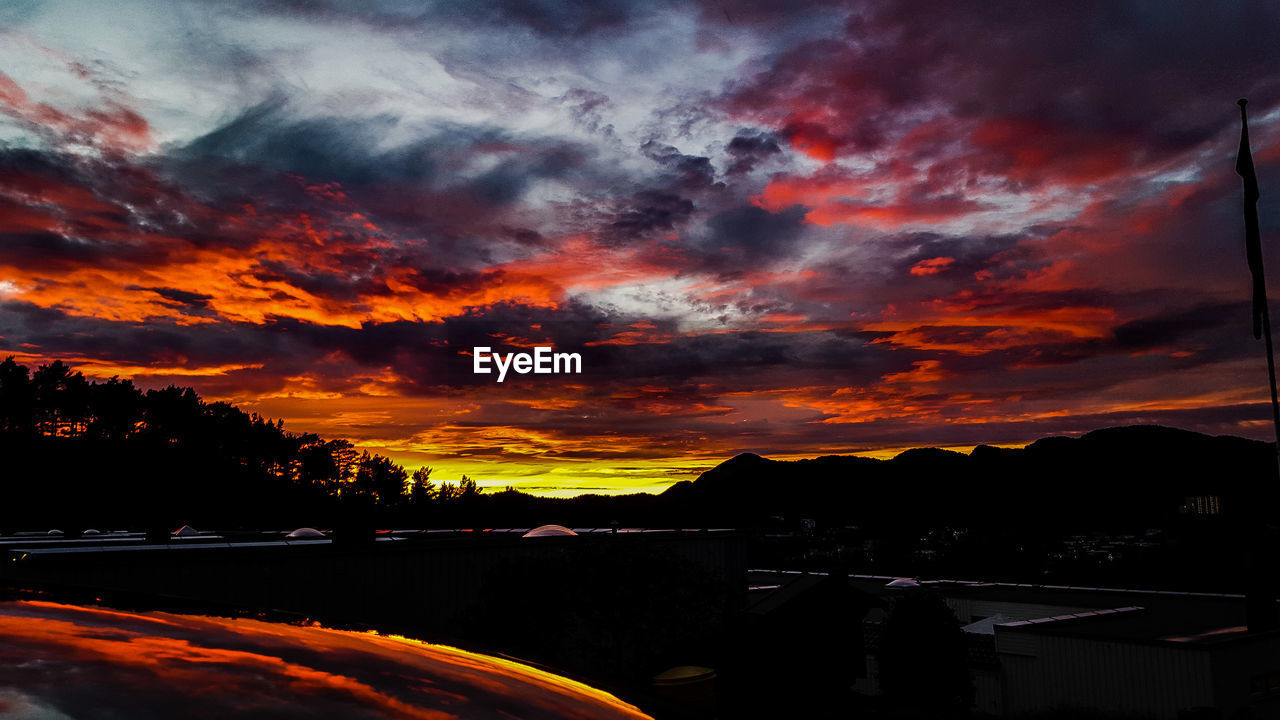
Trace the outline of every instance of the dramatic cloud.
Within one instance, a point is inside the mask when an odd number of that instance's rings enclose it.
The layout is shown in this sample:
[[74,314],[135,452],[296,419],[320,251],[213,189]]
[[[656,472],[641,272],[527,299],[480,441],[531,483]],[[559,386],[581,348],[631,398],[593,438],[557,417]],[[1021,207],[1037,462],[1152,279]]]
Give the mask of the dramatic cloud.
[[[186,384],[306,430],[347,438],[411,465],[544,491],[658,489],[739,450],[789,456],[934,445],[1013,443],[1120,422],[1163,422],[1209,431],[1268,437],[1264,361],[1250,331],[1238,177],[1233,173],[1240,96],[1248,96],[1265,244],[1280,225],[1280,162],[1280,10],[1263,2],[1184,8],[1139,1],[1040,6],[1000,1],[969,7],[917,1],[647,3],[149,2],[98,4],[50,0],[0,8],[0,351],[32,364],[64,359],[94,377],[130,376],[143,385]],[[472,346],[518,351],[542,344],[583,355],[582,375],[512,375],[502,383],[470,372]]]

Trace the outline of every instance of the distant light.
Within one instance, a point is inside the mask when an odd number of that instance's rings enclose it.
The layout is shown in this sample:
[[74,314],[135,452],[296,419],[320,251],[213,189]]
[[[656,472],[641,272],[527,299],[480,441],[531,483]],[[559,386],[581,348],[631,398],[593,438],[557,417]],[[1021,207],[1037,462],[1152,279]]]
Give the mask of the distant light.
[[549,524],[537,527],[521,536],[524,538],[564,536],[577,536],[577,533],[561,525]]

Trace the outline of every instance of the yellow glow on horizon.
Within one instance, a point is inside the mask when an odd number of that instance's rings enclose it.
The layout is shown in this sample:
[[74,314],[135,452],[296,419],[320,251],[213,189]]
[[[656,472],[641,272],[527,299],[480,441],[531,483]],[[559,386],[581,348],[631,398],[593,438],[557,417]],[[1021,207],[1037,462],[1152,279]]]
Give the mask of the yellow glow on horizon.
[[[598,461],[565,463],[552,460],[504,463],[442,458],[425,462],[415,453],[404,454],[378,446],[377,451],[404,465],[409,472],[424,466],[432,468],[432,480],[438,484],[445,482],[456,483],[464,474],[475,480],[485,492],[498,492],[509,486],[532,495],[562,498],[585,494],[620,495],[639,493],[659,494],[680,481],[694,480],[701,474],[730,459],[732,454],[697,459],[681,458],[628,461],[616,465]],[[761,454],[768,459],[779,461],[798,461],[830,455],[851,456],[888,460],[906,451],[925,446],[908,446],[855,451],[843,450],[828,452],[780,453]],[[1006,449],[1021,449],[1026,443],[979,443],[979,444],[936,446],[940,449],[968,454],[980,444]]]
[[535,460],[516,462],[500,462],[478,459],[438,457],[424,461],[420,453],[404,453],[377,447],[378,452],[401,464],[410,472],[423,466],[432,468],[431,480],[438,485],[444,482],[456,483],[464,475],[474,479],[485,492],[498,492],[509,486],[526,493],[546,497],[571,497],[584,494],[617,495],[640,493],[660,493],[681,480],[694,480],[702,472],[709,470],[728,457],[691,461],[686,458],[663,460],[626,461],[615,464],[600,461],[560,462],[553,460]]

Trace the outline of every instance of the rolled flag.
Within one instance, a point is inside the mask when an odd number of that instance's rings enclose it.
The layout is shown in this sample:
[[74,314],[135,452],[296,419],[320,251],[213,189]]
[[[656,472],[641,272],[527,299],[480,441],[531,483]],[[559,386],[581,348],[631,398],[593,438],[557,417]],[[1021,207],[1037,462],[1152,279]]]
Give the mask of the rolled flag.
[[1245,238],[1247,262],[1252,276],[1253,290],[1252,298],[1253,330],[1255,339],[1260,339],[1262,335],[1262,320],[1266,303],[1265,284],[1257,207],[1259,196],[1258,182],[1249,144],[1246,110],[1247,100],[1243,99],[1237,101],[1241,111],[1242,127],[1241,137],[1235,171],[1243,178],[1244,190]]

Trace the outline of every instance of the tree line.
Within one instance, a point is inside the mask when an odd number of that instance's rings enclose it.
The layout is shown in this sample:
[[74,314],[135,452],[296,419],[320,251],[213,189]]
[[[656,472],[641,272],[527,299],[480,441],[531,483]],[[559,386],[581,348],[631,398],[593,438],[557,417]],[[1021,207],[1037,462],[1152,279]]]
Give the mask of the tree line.
[[[59,360],[31,370],[10,357],[0,363],[0,446],[5,468],[0,486],[7,500],[0,502],[0,530],[40,527],[53,522],[116,524],[196,522],[244,525],[291,519],[335,522],[355,511],[380,513],[383,517],[399,519],[426,512],[428,507],[467,506],[480,502],[481,488],[465,475],[457,482],[435,482],[429,466],[410,471],[383,455],[358,450],[348,441],[285,431],[282,420],[273,421],[225,402],[206,402],[189,386],[142,390],[126,379],[91,380]],[[521,495],[510,489],[493,495]]]

